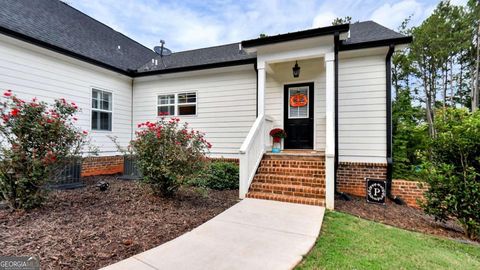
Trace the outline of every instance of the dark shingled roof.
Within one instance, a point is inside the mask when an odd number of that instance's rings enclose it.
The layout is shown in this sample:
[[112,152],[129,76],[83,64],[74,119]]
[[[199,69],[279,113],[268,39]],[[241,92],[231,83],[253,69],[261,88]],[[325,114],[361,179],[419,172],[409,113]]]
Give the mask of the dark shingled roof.
[[343,41],[343,45],[348,45],[364,43],[378,41],[383,40],[387,40],[401,38],[405,38],[406,36],[402,34],[396,32],[377,23],[373,21],[364,21],[350,24],[350,36],[347,40]]
[[156,55],[153,51],[107,26],[62,2],[55,0],[0,0],[0,27],[35,39],[71,52],[103,63],[125,71],[137,69]]
[[[235,43],[193,50],[178,52],[162,58],[151,50],[107,26],[64,3],[56,0],[0,0],[0,33],[7,34],[44,47],[132,76],[143,76],[151,74],[192,70],[200,68],[219,67],[228,65],[254,63],[256,58],[256,54],[247,54],[239,48],[241,43]],[[372,46],[385,46],[387,42],[402,43],[407,43],[411,41],[411,37],[407,37],[372,21],[350,24],[350,38],[342,43],[340,49],[353,49]],[[303,33],[323,32],[321,28],[273,36],[274,42],[280,42],[285,38],[291,38]],[[152,64],[152,59],[157,59],[158,65]],[[300,38],[307,38],[300,35]]]
[[234,43],[223,45],[186,51],[174,53],[169,56],[160,57],[158,54],[156,57],[157,63],[156,67],[152,61],[149,62],[138,70],[139,72],[155,70],[164,70],[177,69],[205,65],[222,63],[243,61],[248,62],[248,60],[257,58],[255,54],[248,54],[244,51],[240,49],[240,43]]
[[[224,45],[174,53],[170,56],[164,56],[163,61],[165,65],[163,65],[159,56],[155,58],[159,61],[156,66],[150,62],[145,65],[138,70],[140,73],[145,72],[151,72],[156,71],[160,73],[163,72],[174,71],[179,68],[200,66],[208,64],[221,63],[232,61],[236,61],[256,58],[256,54],[247,54],[238,46],[242,43],[233,43]],[[407,37],[372,21],[367,21],[350,24],[350,37],[342,43],[342,48],[352,47],[372,42],[394,40],[407,38]],[[293,34],[296,35],[310,30],[283,34],[271,37],[279,37]],[[249,40],[249,42],[258,40],[262,41],[264,39],[260,38],[259,39]]]

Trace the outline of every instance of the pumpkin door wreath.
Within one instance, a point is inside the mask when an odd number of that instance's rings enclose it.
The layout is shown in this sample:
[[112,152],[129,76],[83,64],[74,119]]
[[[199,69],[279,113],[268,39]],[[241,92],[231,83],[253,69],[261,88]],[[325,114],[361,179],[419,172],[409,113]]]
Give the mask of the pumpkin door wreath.
[[307,105],[308,103],[308,98],[305,94],[299,93],[295,94],[290,97],[290,106],[295,107],[303,107]]

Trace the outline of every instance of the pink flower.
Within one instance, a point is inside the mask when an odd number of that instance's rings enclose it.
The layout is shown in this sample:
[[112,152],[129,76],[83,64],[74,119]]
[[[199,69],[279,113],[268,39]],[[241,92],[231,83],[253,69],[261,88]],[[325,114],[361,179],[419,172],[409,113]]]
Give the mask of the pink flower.
[[12,91],[10,90],[6,90],[8,91],[5,91],[3,95],[7,97],[10,97],[12,95]]
[[35,96],[32,100],[34,102],[36,102],[38,100]]
[[77,117],[73,117],[73,120],[76,121],[79,119]]
[[20,111],[21,110],[19,110],[16,108],[15,108],[11,110],[10,114],[14,117],[18,115]]
[[83,133],[84,135],[88,135],[88,131],[84,130]]

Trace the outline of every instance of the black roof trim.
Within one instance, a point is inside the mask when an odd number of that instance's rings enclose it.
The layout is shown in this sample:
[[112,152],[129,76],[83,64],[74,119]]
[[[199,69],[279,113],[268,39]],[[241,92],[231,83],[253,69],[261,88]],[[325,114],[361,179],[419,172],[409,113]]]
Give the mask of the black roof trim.
[[110,65],[106,64],[102,62],[85,56],[65,49],[48,43],[31,37],[11,30],[0,26],[0,33],[23,41],[43,48],[48,49],[61,54],[92,64],[115,72],[131,77],[134,71],[126,71]]
[[134,73],[132,77],[141,77],[155,75],[174,73],[201,70],[217,68],[233,66],[245,65],[250,64],[255,64],[257,60],[256,58],[250,58],[248,59],[236,60],[232,61],[212,63],[208,64],[182,67],[168,69],[139,72]]
[[331,35],[337,32],[345,32],[349,31],[350,24],[342,24],[338,25],[307,30],[271,36],[243,41],[241,42],[242,46],[246,48],[271,44],[289,41],[308,38],[319,36],[327,35]]
[[392,44],[396,45],[397,44],[407,44],[412,42],[413,40],[412,36],[406,36],[404,37],[389,39],[378,40],[366,42],[350,44],[340,44],[340,48],[339,46],[340,51],[344,51],[360,49],[371,48],[377,47],[388,46]]

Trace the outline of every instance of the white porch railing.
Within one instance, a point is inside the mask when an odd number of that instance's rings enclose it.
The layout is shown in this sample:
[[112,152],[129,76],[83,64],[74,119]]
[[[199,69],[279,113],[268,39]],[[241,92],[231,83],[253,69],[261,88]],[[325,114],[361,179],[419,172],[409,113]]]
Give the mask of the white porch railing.
[[239,197],[244,198],[254,177],[259,164],[262,159],[263,155],[270,146],[269,132],[273,125],[273,121],[270,117],[263,115],[259,115],[250,130],[240,149],[239,168],[240,179],[239,188]]

